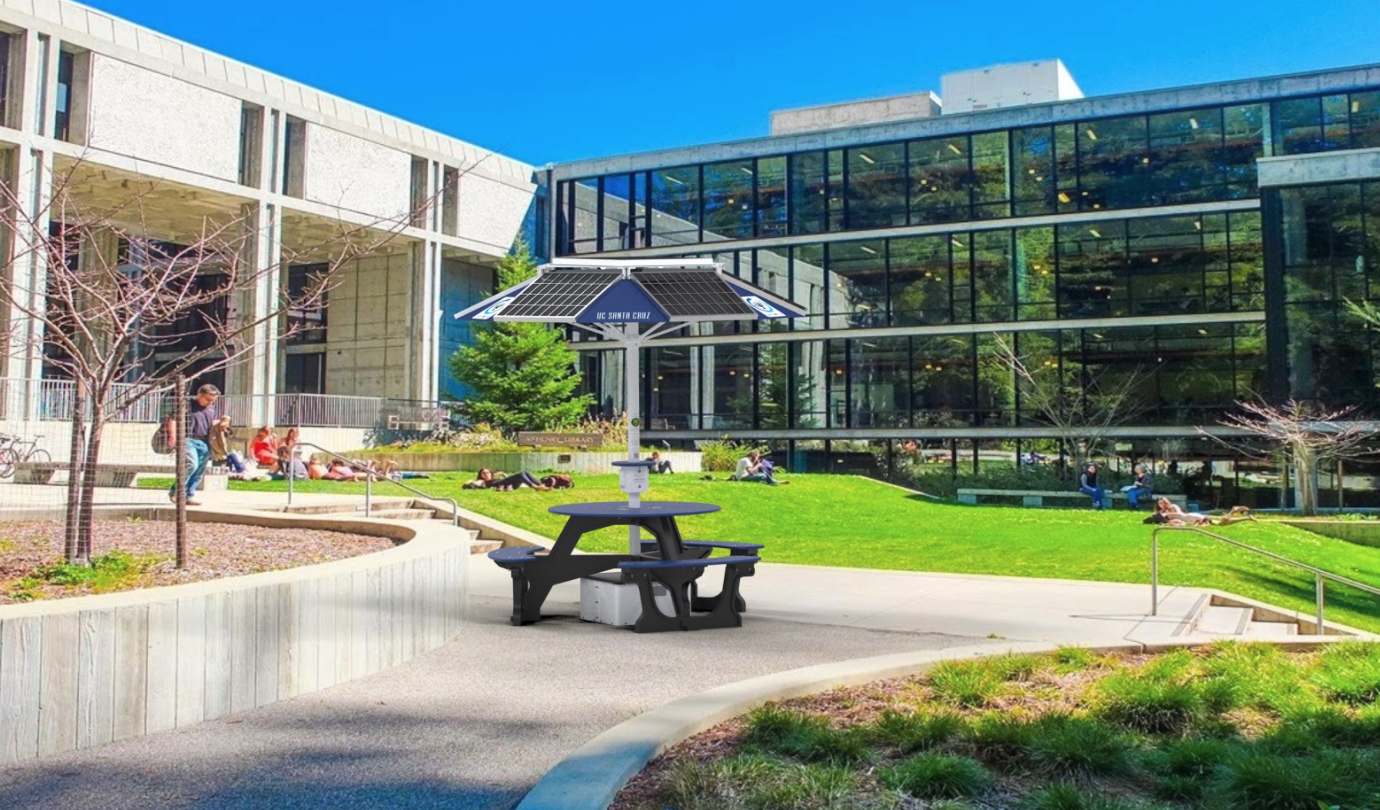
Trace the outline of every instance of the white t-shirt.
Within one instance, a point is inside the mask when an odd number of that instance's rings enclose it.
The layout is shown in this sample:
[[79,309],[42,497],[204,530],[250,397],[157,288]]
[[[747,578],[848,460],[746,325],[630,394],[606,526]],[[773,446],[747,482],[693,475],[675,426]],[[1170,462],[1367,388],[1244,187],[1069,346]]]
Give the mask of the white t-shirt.
[[742,479],[749,475],[750,460],[745,457],[738,460],[733,477],[736,479]]

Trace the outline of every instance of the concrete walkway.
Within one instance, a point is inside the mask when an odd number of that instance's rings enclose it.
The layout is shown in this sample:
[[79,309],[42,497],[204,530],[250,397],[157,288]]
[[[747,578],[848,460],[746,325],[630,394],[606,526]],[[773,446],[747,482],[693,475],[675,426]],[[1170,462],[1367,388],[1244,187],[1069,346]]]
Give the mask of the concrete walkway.
[[[563,757],[605,730],[645,711],[718,685],[813,664],[963,645],[1040,641],[1093,645],[1164,637],[1198,596],[1193,590],[1165,590],[1168,619],[1146,622],[1147,586],[822,568],[764,564],[742,587],[750,609],[744,628],[725,631],[641,635],[578,621],[578,585],[556,588],[544,612],[565,615],[523,628],[510,627],[510,576],[481,556],[471,560],[471,621],[460,638],[426,656],[372,677],[199,726],[45,759],[0,770],[0,807],[66,808],[507,808]],[[284,498],[256,493],[216,493],[215,503],[236,508],[280,506]],[[303,503],[348,502],[350,496],[302,496]]]

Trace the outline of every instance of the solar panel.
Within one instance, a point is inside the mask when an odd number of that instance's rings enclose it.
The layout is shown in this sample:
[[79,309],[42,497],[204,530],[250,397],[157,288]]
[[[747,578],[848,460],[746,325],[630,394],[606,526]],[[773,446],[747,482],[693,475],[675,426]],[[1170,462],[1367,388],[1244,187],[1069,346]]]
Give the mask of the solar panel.
[[676,271],[635,270],[632,277],[640,282],[651,296],[672,318],[730,316],[753,316],[757,314],[728,285],[715,271],[682,270]]
[[540,318],[572,318],[584,309],[612,284],[621,278],[621,273],[614,271],[555,271],[546,273],[526,287],[502,313],[505,318],[535,317]]

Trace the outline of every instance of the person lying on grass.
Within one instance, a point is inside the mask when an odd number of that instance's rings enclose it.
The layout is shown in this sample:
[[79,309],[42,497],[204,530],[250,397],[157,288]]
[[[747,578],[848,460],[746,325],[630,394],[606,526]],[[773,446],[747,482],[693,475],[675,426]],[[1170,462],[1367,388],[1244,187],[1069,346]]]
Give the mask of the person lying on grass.
[[1163,524],[1171,526],[1224,526],[1239,522],[1257,520],[1254,516],[1249,514],[1249,508],[1239,505],[1231,508],[1226,514],[1217,518],[1198,512],[1185,512],[1181,507],[1165,498],[1159,498],[1156,504],[1156,512],[1143,522],[1150,524]]
[[487,468],[480,470],[476,479],[463,485],[467,489],[488,489],[502,491],[510,491],[526,485],[540,492],[550,491],[550,487],[543,484],[530,473],[523,471],[511,476],[504,476],[500,473],[496,474]]

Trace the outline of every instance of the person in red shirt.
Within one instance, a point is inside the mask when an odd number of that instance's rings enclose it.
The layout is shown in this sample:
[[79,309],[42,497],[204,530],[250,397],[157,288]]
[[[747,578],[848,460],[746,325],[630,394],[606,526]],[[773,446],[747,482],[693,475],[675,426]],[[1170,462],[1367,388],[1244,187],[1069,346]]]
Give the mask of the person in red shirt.
[[279,442],[270,428],[265,426],[258,429],[249,447],[250,454],[260,466],[273,466],[277,460],[276,451]]

